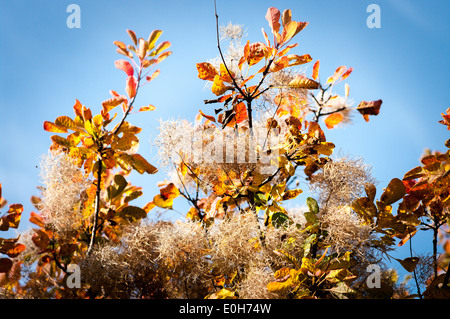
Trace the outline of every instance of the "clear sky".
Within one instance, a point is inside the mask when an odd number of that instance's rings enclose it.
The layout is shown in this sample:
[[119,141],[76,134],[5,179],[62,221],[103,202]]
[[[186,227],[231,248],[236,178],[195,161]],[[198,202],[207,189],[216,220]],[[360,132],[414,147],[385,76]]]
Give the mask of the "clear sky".
[[[154,29],[164,30],[161,40],[170,40],[173,54],[160,65],[161,75],[140,91],[137,104],[157,106],[156,111],[132,115],[129,121],[143,128],[139,152],[151,162],[157,162],[149,140],[157,133],[158,119],[179,118],[193,119],[199,109],[210,110],[202,101],[213,96],[198,77],[195,64],[217,56],[213,0],[179,1],[172,0],[158,1],[17,0],[13,1],[0,0],[0,181],[3,187],[3,195],[10,203],[24,203],[25,210],[20,229],[29,228],[28,217],[33,208],[29,200],[31,195],[39,195],[36,187],[40,185],[38,165],[40,156],[48,151],[51,133],[42,130],[42,123],[62,115],[73,116],[72,107],[76,98],[97,113],[101,110],[101,102],[109,97],[109,89],[124,92],[124,73],[114,68],[114,61],[122,57],[115,52],[114,40],[130,42],[125,29],[131,29],[144,38]],[[292,9],[293,20],[310,22],[307,28],[293,39],[300,44],[293,53],[308,54],[321,61],[321,76],[326,79],[341,64],[355,69],[346,82],[350,85],[350,96],[356,102],[383,99],[380,115],[367,122],[357,115],[352,125],[325,132],[328,140],[333,142],[342,153],[362,157],[373,166],[374,177],[380,181],[378,193],[394,177],[402,178],[405,172],[419,164],[418,160],[424,149],[442,150],[449,133],[444,126],[437,123],[445,109],[450,107],[448,81],[450,46],[448,33],[450,28],[450,2],[443,0],[367,0],[280,1],[216,0],[220,23],[244,24],[250,42],[263,41],[261,27],[270,32],[265,16],[268,7],[274,6],[281,10]],[[150,176],[132,176],[133,184],[144,187],[144,194],[139,203],[149,202],[158,190],[155,183],[166,178],[163,173]],[[365,21],[370,14],[366,10],[369,4],[378,4],[381,10],[381,28],[369,29]],[[66,21],[70,13],[65,11],[70,3],[79,5],[81,12],[81,28],[67,28]],[[306,199],[299,196],[300,205]]]

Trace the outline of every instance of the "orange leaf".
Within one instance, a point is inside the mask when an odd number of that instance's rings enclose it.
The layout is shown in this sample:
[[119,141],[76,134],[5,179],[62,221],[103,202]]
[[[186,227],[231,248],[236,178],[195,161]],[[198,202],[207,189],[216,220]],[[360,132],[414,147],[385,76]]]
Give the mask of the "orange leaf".
[[114,96],[110,99],[106,100],[102,102],[103,112],[103,114],[105,114],[109,112],[111,110],[125,101],[127,101],[126,97],[122,95],[117,95],[119,96]]
[[291,54],[293,55],[288,55],[287,57],[289,61],[289,66],[294,66],[303,64],[308,63],[313,60],[309,54],[302,55],[302,56]]
[[138,112],[147,111],[152,111],[156,109],[156,107],[152,105],[147,105],[149,106],[144,106],[140,108]]
[[43,126],[44,130],[49,132],[60,133],[66,133],[68,132],[66,128],[62,126],[60,126],[48,121],[44,121]]
[[154,201],[147,203],[143,208],[146,213],[147,213],[151,210],[156,206],[153,202]]
[[366,122],[369,122],[369,115],[378,115],[379,113],[382,102],[381,98],[380,100],[372,101],[369,102],[365,101],[360,102],[360,103],[356,109],[362,114]]
[[217,71],[212,64],[205,62],[201,63],[198,63],[196,64],[198,72],[198,77],[203,80],[206,80],[213,81],[215,77],[218,73]]
[[257,43],[252,43],[248,48],[248,52],[246,56],[246,59],[249,66],[256,64],[262,60],[266,55],[268,51],[264,43],[260,42],[255,42]]
[[319,75],[320,62],[321,61],[317,60],[314,65],[313,68],[312,78],[316,81]]
[[13,248],[9,249],[6,253],[10,258],[14,258],[16,257],[22,252],[26,249],[26,246],[22,244],[18,243],[20,244],[16,244]]
[[209,120],[213,122],[216,122],[215,118],[212,116],[207,115],[205,114],[200,110],[199,109],[199,114]]
[[76,102],[74,106],[73,107],[75,114],[81,118],[85,121],[89,121],[92,117],[92,113],[90,109],[81,104],[79,100],[76,99]]
[[241,123],[243,121],[248,118],[246,106],[244,102],[241,102],[239,103],[233,107],[236,114],[235,113],[235,117],[234,117],[237,124]]
[[343,119],[343,114],[341,113],[336,113],[329,115],[324,121],[328,129],[332,129],[335,125],[339,124]]
[[[289,60],[287,56],[282,56],[282,57],[274,61],[270,67],[269,71],[272,72],[276,72],[281,70],[289,66]],[[261,72],[265,70],[266,67],[262,67],[264,68],[261,71]]]
[[129,97],[132,98],[136,95],[137,83],[137,79],[133,76],[129,76],[127,79],[126,83],[126,87],[125,89]]
[[31,217],[29,219],[30,222],[40,227],[44,227],[45,224],[43,219],[41,215],[34,212],[31,212]]
[[334,83],[335,82],[341,77],[344,72],[346,68],[346,66],[341,66],[336,69],[334,74],[332,75],[334,76],[329,77],[326,83],[326,84],[330,83]]
[[146,79],[149,82],[153,80],[155,78],[160,74],[160,69],[156,70],[151,76],[147,76]]
[[127,61],[122,59],[120,60],[116,60],[115,63],[115,67],[123,71],[129,76],[133,76],[134,74],[134,69],[130,63]]

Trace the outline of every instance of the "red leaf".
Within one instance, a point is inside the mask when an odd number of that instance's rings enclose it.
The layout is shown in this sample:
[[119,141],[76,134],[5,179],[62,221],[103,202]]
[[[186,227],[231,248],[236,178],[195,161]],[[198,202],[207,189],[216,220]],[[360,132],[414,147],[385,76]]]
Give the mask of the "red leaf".
[[320,65],[320,61],[318,60],[317,60],[314,65],[313,68],[312,78],[315,80],[317,80],[319,72]]
[[346,79],[351,73],[353,70],[353,68],[351,67],[349,68],[342,74],[341,79],[342,80]]
[[134,69],[130,63],[125,60],[122,59],[120,60],[115,61],[115,67],[123,71],[129,76],[133,76],[134,74]]
[[126,83],[126,87],[125,89],[129,97],[132,98],[136,95],[137,81],[137,79],[133,76],[129,76],[127,79]]
[[280,16],[280,12],[277,8],[273,7],[270,7],[267,12],[266,17],[267,20],[274,34],[279,32],[280,26],[281,26],[279,22]]

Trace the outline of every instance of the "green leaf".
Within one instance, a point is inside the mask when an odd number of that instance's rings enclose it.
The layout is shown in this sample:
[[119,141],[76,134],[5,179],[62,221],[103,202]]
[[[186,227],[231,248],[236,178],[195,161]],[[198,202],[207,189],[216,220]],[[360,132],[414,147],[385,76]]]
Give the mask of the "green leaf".
[[276,212],[272,214],[271,219],[272,225],[276,228],[284,227],[285,228],[293,223],[293,222],[285,213],[281,212]]
[[315,225],[318,221],[316,214],[309,212],[305,212],[304,215],[306,219],[307,222],[313,225]]
[[310,212],[314,214],[318,214],[319,210],[319,208],[318,204],[316,200],[310,197],[308,197],[306,201],[306,203],[309,209],[309,213]]

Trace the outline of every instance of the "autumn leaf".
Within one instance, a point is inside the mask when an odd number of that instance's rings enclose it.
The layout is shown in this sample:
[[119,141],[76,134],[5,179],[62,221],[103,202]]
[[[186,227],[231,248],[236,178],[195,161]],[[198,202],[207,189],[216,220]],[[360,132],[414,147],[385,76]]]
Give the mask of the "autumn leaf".
[[328,78],[326,84],[332,83],[330,84],[332,84],[338,80],[344,73],[346,69],[346,66],[341,66],[336,69],[334,75]]
[[6,255],[8,255],[8,257],[13,258],[17,257],[22,252],[26,249],[26,246],[22,244],[18,243],[19,244],[16,244],[10,249],[6,251]]
[[0,273],[7,273],[11,268],[13,264],[13,262],[8,258],[0,258]]
[[360,103],[356,109],[362,114],[366,122],[369,122],[369,115],[378,115],[379,113],[382,102],[381,98],[380,100],[372,101],[369,102],[365,101],[360,102]]
[[32,240],[34,244],[38,247],[42,249],[46,249],[50,242],[50,238],[49,237],[45,231],[40,229],[41,230],[37,230],[36,233],[32,236]]
[[127,29],[126,31],[132,40],[135,45],[137,45],[137,38],[135,32],[133,30]]
[[144,106],[140,108],[138,112],[148,111],[152,111],[156,109],[156,107],[152,105],[149,104],[148,106]]
[[447,130],[450,130],[450,108],[447,108],[446,113],[447,114],[441,113],[441,115],[443,118],[443,120],[440,120],[439,123],[447,126]]
[[381,202],[385,205],[390,205],[394,203],[400,199],[406,194],[406,190],[405,186],[401,180],[397,178],[393,178],[389,183],[386,189],[380,198],[380,202]]
[[115,63],[115,67],[123,71],[130,77],[134,75],[134,70],[133,66],[127,61],[122,59],[120,60],[116,60]]
[[324,121],[328,129],[332,129],[335,125],[339,124],[343,119],[344,117],[342,113],[334,113],[330,115],[329,115]]
[[29,220],[32,223],[40,227],[44,227],[45,223],[41,215],[34,212],[31,212]]
[[198,63],[196,64],[198,73],[198,77],[203,80],[215,81],[214,80],[215,76],[219,73],[217,71],[212,64],[205,62],[201,63]]
[[313,60],[309,54],[302,55],[302,56],[291,54],[293,55],[287,55],[287,57],[289,61],[289,65],[290,67],[292,66],[301,65],[307,63],[308,63]]
[[219,75],[215,75],[212,87],[212,91],[215,95],[219,96],[225,93],[229,88],[229,87],[224,84]]
[[153,203],[157,206],[161,208],[172,208],[173,203],[173,199],[174,199],[180,195],[180,193],[177,187],[172,183],[171,183],[166,186],[160,189],[160,194],[156,195],[153,200]]
[[143,209],[139,207],[133,206],[126,206],[117,213],[117,216],[122,218],[130,222],[134,222],[141,219],[146,217],[147,215],[146,211]]
[[66,133],[68,132],[66,128],[62,126],[60,126],[48,121],[44,121],[43,126],[44,130],[49,132],[58,133]]
[[160,73],[160,69],[156,70],[155,72],[153,72],[151,76],[147,76],[146,78],[147,82],[149,82],[156,78]]
[[353,70],[353,68],[351,67],[349,68],[342,74],[341,79],[342,80],[346,79],[351,73]]
[[151,50],[154,48],[156,42],[159,38],[163,32],[162,30],[153,30],[150,34],[147,41],[148,45],[148,49]]
[[154,56],[158,55],[158,54],[167,49],[171,46],[171,43],[169,41],[165,41],[161,43],[160,43],[152,54]]
[[289,42],[292,38],[307,26],[309,24],[306,22],[301,22],[291,21],[284,25],[280,43],[285,43]]
[[213,122],[216,122],[216,119],[212,116],[207,115],[205,114],[200,110],[199,109],[199,114],[205,118]]
[[256,64],[262,60],[263,58],[267,56],[268,51],[265,45],[261,42],[252,43],[250,46],[248,41],[247,43],[248,49],[249,50],[244,50],[245,57],[249,66]]
[[314,64],[313,68],[312,77],[315,80],[317,80],[319,75],[320,62],[318,59]]
[[280,26],[281,26],[279,22],[280,18],[280,12],[277,8],[273,7],[270,7],[267,12],[266,15],[265,19],[266,18],[272,31],[274,35],[279,32]]
[[134,76],[130,76],[127,78],[126,85],[126,89],[125,87],[126,92],[129,97],[129,98],[133,98],[136,94],[137,84],[137,80]]
[[309,79],[305,76],[301,74],[299,75],[297,75],[288,85],[288,87],[293,88],[315,89],[318,89],[319,85],[319,83],[313,80]]
[[141,174],[146,173],[151,174],[155,174],[158,170],[157,168],[152,165],[143,157],[139,154],[133,154],[132,157],[132,163],[133,168]]
[[409,257],[402,260],[401,259],[393,258],[396,260],[401,264],[403,268],[409,272],[413,272],[415,269],[420,259],[417,257]]
[[292,189],[287,191],[282,195],[282,199],[284,200],[287,200],[292,199],[296,197],[303,192],[301,189]]

